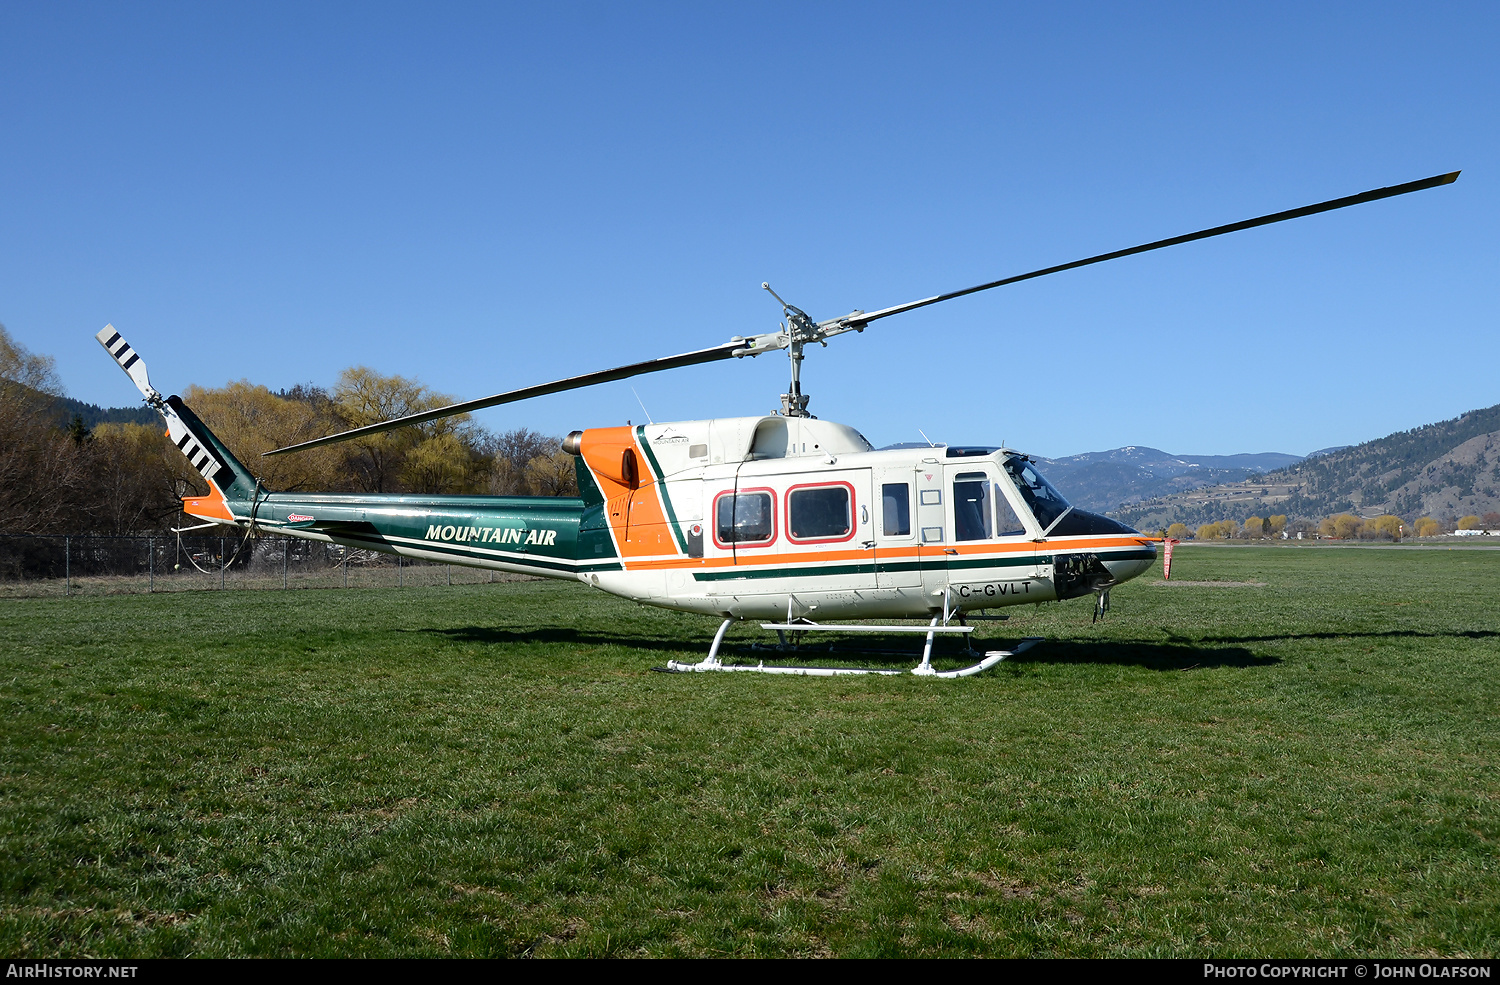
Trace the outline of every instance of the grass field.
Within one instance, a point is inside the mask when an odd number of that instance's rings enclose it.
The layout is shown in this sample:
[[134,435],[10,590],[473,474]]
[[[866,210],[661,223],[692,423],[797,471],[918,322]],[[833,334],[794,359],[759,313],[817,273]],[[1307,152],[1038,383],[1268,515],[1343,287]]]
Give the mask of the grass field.
[[[0,601],[0,951],[12,955],[1440,955],[1493,956],[1500,948],[1500,731],[1500,552],[1281,548],[1179,550],[1173,575],[1197,583],[1163,587],[1153,573],[1116,591],[1108,620],[1090,625],[1089,600],[1016,609],[1011,623],[985,625],[991,638],[1045,635],[1049,642],[981,677],[956,681],[891,678],[814,679],[650,673],[669,659],[701,659],[713,621],[638,607],[577,586],[546,582],[354,591],[214,592]],[[729,637],[742,644],[767,635],[746,626]]]

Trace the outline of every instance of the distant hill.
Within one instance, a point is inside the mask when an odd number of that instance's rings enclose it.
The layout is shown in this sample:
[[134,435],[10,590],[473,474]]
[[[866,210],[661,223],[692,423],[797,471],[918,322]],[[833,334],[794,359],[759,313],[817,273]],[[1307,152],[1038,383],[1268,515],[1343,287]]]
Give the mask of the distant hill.
[[1055,459],[1036,459],[1043,473],[1075,506],[1095,512],[1114,512],[1138,503],[1181,492],[1243,480],[1302,461],[1302,456],[1274,452],[1232,455],[1174,455],[1145,446],[1127,446],[1122,448]]
[[[1302,461],[1302,456],[1273,452],[1226,455],[1175,455],[1146,446],[1127,446],[1106,451],[1092,452],[1060,458],[1033,457],[1049,481],[1074,505],[1093,512],[1110,512],[1174,493],[1243,480]],[[881,450],[931,447],[926,442],[905,442],[884,446]]]
[[1243,520],[1247,516],[1283,513],[1293,518],[1315,519],[1341,512],[1355,512],[1368,516],[1387,512],[1412,520],[1421,515],[1454,518],[1500,510],[1500,404],[1449,420],[1396,433],[1362,444],[1329,451],[1260,476],[1171,494],[1125,507],[1116,515],[1142,529],[1178,522],[1194,525],[1225,519]]
[[160,416],[152,409],[144,405],[125,408],[103,408],[98,405],[64,397],[55,397],[36,391],[30,391],[34,399],[45,403],[50,402],[54,408],[53,415],[59,427],[67,428],[76,417],[81,418],[85,427],[92,429],[102,423],[132,423],[155,426],[161,422]]
[[151,425],[160,423],[161,418],[154,410],[145,406],[130,408],[102,408],[95,404],[87,403],[69,398],[56,398],[57,412],[60,423],[65,426],[73,420],[75,416],[82,418],[84,425],[91,429],[102,423],[133,423]]

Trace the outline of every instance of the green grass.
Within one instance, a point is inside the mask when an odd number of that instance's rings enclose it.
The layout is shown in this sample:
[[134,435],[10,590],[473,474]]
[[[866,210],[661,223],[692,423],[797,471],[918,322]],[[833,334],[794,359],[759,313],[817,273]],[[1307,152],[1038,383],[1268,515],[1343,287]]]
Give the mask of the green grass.
[[[893,678],[816,679],[650,673],[668,659],[701,659],[713,621],[634,606],[576,586],[542,582],[396,590],[192,593],[0,601],[0,952],[16,955],[1340,955],[1495,955],[1500,937],[1500,875],[1497,871],[1500,553],[1305,549],[1179,550],[1177,579],[1264,582],[1252,587],[1160,586],[1154,574],[1118,589],[1107,622],[1090,625],[1089,601],[1021,608],[988,636],[1047,635],[1049,643],[976,679],[945,681]],[[769,636],[745,626],[731,643]]]

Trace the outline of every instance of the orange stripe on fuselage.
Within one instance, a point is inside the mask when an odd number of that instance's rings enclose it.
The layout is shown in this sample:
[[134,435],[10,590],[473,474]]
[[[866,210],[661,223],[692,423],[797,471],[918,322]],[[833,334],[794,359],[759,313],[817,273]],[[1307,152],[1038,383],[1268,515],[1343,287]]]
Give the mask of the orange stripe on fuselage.
[[1149,538],[1134,536],[1114,537],[1106,539],[1099,536],[1092,537],[1071,538],[1048,540],[1037,548],[1042,551],[1047,552],[1063,549],[1110,548],[1153,546],[1154,542]]
[[877,555],[869,550],[832,550],[777,553],[762,553],[699,559],[657,557],[649,560],[639,559],[625,565],[630,570],[654,570],[688,568],[759,567],[829,562],[869,560],[874,556],[880,561],[907,560],[928,557],[936,564],[953,555],[946,551],[956,551],[956,556],[1004,556],[1022,553],[1048,553],[1058,550],[1089,548],[1122,548],[1150,544],[1151,540],[1134,537],[1095,537],[1037,542],[983,543],[944,546],[940,545],[916,545],[898,548],[880,548]]
[[[580,444],[580,453],[605,498],[605,516],[622,559],[681,554],[675,538],[668,525],[662,497],[664,492],[651,470],[647,456],[636,440],[634,427],[585,429]],[[627,453],[634,456],[634,477],[627,475],[623,463]]]

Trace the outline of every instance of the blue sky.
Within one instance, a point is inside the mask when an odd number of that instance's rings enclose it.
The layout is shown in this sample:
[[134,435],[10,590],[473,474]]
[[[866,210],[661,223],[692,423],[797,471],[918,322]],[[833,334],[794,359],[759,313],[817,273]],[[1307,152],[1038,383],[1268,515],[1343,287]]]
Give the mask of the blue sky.
[[[69,395],[110,406],[132,403],[134,392],[91,337],[110,321],[141,351],[164,391],[245,378],[273,387],[332,380],[352,363],[408,375],[463,399],[772,330],[781,314],[760,281],[817,318],[892,304],[1178,233],[1462,168],[1457,185],[1041,279],[889,319],[810,353],[803,374],[813,413],[856,426],[878,444],[919,438],[1010,445],[1052,456],[1138,443],[1181,453],[1298,452],[1368,439],[1498,402],[1500,5],[980,4],[10,4],[0,7],[0,320],[24,346],[54,355]],[[643,420],[633,387],[656,421],[769,412],[786,386],[785,356],[771,355],[621,382],[482,413],[483,424],[557,432]]]

